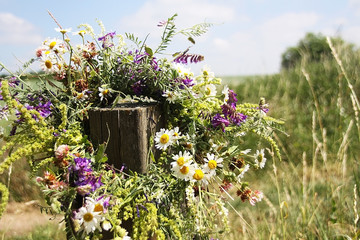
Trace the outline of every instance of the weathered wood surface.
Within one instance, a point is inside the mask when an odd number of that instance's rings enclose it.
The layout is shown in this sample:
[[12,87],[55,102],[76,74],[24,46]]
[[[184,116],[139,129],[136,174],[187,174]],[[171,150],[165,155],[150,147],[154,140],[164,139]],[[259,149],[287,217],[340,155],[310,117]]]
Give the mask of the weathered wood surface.
[[135,171],[139,173],[145,173],[149,162],[149,151],[150,145],[149,140],[163,125],[163,121],[161,115],[161,109],[159,105],[153,104],[146,104],[126,103],[112,109],[108,108],[103,108],[93,109],[89,111],[89,116],[90,138],[95,145],[101,144],[107,142],[106,154],[107,154],[109,163],[114,165],[114,167],[120,169],[125,166],[127,170]]

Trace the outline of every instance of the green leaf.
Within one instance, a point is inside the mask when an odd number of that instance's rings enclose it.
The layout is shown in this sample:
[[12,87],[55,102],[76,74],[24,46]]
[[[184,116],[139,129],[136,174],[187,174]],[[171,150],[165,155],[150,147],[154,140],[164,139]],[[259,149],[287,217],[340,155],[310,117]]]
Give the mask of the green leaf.
[[188,36],[188,40],[192,43],[195,44],[195,40],[190,36],[189,38]]
[[149,54],[150,58],[154,57],[153,56],[153,52],[152,49],[145,45],[145,52]]
[[106,145],[104,144],[103,144],[99,145],[99,147],[97,153],[95,157],[95,161],[98,162],[103,163],[107,161],[107,157],[105,155]]

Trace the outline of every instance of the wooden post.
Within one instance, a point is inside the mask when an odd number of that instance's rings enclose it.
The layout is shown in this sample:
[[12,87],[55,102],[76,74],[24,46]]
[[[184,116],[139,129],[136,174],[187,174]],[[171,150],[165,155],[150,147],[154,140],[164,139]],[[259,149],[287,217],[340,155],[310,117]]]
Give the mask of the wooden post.
[[123,165],[129,170],[141,173],[145,173],[149,162],[149,140],[164,124],[161,116],[161,108],[158,104],[150,103],[124,103],[112,109],[108,108],[97,108],[89,111],[89,116],[90,138],[95,145],[101,144],[107,141],[106,153],[108,157],[108,162],[116,168],[121,169]]

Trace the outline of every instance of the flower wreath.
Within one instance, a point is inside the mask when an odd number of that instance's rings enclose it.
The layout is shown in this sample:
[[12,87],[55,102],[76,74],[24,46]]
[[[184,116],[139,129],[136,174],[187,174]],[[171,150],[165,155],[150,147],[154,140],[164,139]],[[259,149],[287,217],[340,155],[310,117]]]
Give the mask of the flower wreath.
[[[1,79],[1,118],[9,122],[9,128],[1,131],[3,143],[0,153],[4,160],[0,164],[0,175],[14,162],[21,158],[26,158],[52,212],[64,214],[67,239],[95,239],[101,235],[116,239],[203,239],[218,238],[229,229],[227,204],[231,205],[232,193],[253,204],[261,200],[263,195],[260,191],[252,190],[244,179],[245,172],[264,168],[267,157],[262,144],[269,144],[268,152],[280,156],[278,147],[272,137],[273,129],[280,129],[282,122],[267,115],[269,109],[263,98],[258,104],[239,103],[235,92],[225,85],[221,91],[221,81],[205,66],[197,77],[185,65],[200,62],[205,58],[201,55],[188,53],[190,48],[172,55],[171,59],[155,57],[164,52],[175,34],[183,34],[194,44],[194,39],[207,31],[211,24],[204,23],[179,31],[175,30],[175,15],[166,21],[160,22],[158,26],[164,29],[159,47],[154,50],[131,34],[119,35],[114,32],[106,33],[104,26],[99,22],[102,32],[99,37],[90,25],[82,24],[76,33],[83,43],[73,47],[69,38],[70,29],[57,28],[63,38],[46,39],[36,51],[36,57],[24,65],[25,69],[33,62],[39,62],[45,74],[39,75],[37,81],[27,81],[24,72],[16,73],[9,71],[10,75]],[[155,102],[163,106],[166,123],[150,140],[160,154],[149,154],[151,161],[146,174],[116,169],[107,164],[107,156],[104,152],[104,145],[94,145],[86,134],[84,124],[88,117],[88,111],[95,107],[111,107],[123,101]],[[8,196],[8,189],[0,183],[1,202],[0,215],[4,211]],[[129,40],[137,47],[130,49],[124,39]]]

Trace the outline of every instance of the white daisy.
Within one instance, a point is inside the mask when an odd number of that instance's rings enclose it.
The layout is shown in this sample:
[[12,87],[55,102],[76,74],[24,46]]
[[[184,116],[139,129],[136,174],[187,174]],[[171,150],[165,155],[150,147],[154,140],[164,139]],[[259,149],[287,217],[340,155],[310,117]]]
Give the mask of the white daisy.
[[71,28],[64,29],[62,28],[55,28],[55,31],[59,32],[63,34],[70,32],[71,32]]
[[95,206],[93,203],[87,203],[83,208],[82,206],[76,214],[75,213],[75,218],[79,221],[79,225],[84,227],[85,230],[87,234],[93,232],[97,229],[100,231],[102,231],[100,224],[102,221],[102,217],[99,212],[95,212],[94,210]]
[[158,131],[155,136],[156,148],[157,148],[161,150],[166,150],[169,146],[173,144],[174,140],[173,133],[170,131],[166,129],[166,130],[162,128],[159,133]]
[[111,92],[110,89],[106,88],[99,87],[98,89],[99,91],[99,96],[101,101],[109,95],[110,95]]
[[167,90],[161,95],[164,97],[166,97],[166,100],[171,103],[173,103],[177,100],[179,99],[180,94],[176,91]]
[[261,151],[257,150],[255,155],[254,156],[255,160],[255,164],[262,169],[263,168],[264,168],[266,161],[267,160],[264,153],[264,149],[259,150]]
[[180,150],[179,154],[175,154],[173,157],[174,162],[171,162],[171,166],[173,167],[177,166],[181,167],[185,164],[190,164],[192,161],[192,155],[187,151],[181,152]]
[[176,141],[181,138],[181,132],[179,131],[179,127],[175,127],[175,128],[171,130],[171,131],[174,141]]
[[210,67],[205,65],[202,69],[202,73],[203,77],[207,79],[211,79],[215,77],[214,72],[212,72],[210,71]]
[[189,163],[185,163],[181,166],[180,166],[177,164],[173,165],[172,169],[171,170],[173,171],[173,175],[178,178],[181,179],[188,181],[192,179],[192,177],[195,173],[195,169],[193,165]]
[[64,42],[60,39],[55,38],[51,39],[48,39],[44,41],[43,45],[47,51],[53,52],[57,54],[64,54],[66,51],[64,44]]
[[75,97],[76,97],[77,100],[82,101],[86,100],[88,97],[87,93],[88,91],[87,89],[79,93],[77,92]]
[[173,66],[177,72],[181,77],[193,77],[194,75],[189,68],[187,68],[183,65],[179,63],[173,63]]
[[200,97],[206,96],[204,97],[212,97],[216,96],[217,92],[216,87],[214,84],[207,84],[203,86],[202,86],[200,90],[200,95],[199,93]]
[[47,73],[54,73],[56,71],[57,67],[56,68],[57,61],[55,57],[53,55],[49,54],[46,54],[42,56],[40,62],[42,70],[46,72]]
[[213,154],[207,153],[207,157],[203,160],[205,161],[204,170],[208,173],[210,177],[216,175],[216,168],[219,167],[223,167],[222,163],[223,161],[223,159],[219,157],[219,158]]
[[191,181],[196,182],[207,184],[208,184],[208,181],[211,177],[205,170],[198,167],[196,167],[194,171],[194,175],[193,173]]
[[225,85],[222,91],[222,93],[224,96],[224,103],[226,103],[229,99],[229,87],[226,85]]

